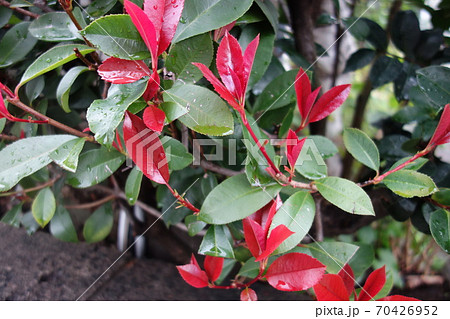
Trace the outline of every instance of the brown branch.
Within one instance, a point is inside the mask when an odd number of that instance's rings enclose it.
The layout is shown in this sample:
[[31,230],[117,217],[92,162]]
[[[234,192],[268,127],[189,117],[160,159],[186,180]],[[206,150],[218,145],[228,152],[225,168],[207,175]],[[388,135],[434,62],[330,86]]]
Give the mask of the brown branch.
[[97,65],[94,64],[89,61],[86,57],[82,55],[78,48],[74,48],[73,50],[74,50],[76,56],[89,68],[89,70],[93,71],[97,70]]
[[1,140],[12,141],[16,141],[20,139],[18,137],[4,134],[0,134],[0,138]]
[[92,208],[97,207],[114,199],[118,197],[114,194],[112,194],[102,199],[89,203],[73,205],[65,205],[65,208],[68,209],[88,209]]
[[33,18],[36,19],[40,17],[40,15],[29,11],[22,8],[14,7],[10,7],[10,3],[4,0],[0,0],[0,5],[11,9],[17,11],[17,12],[22,14]]
[[315,240],[319,242],[322,242],[324,238],[323,225],[321,209],[322,203],[323,198],[319,197],[316,197],[315,200],[316,209],[314,221],[316,234],[315,235]]
[[15,195],[24,194],[35,191],[40,190],[47,187],[51,186],[62,176],[58,176],[50,180],[45,183],[30,188],[17,191],[10,192],[4,193],[0,193],[0,197],[14,196]]
[[220,166],[214,164],[210,162],[205,160],[201,160],[200,165],[203,168],[212,172],[220,174],[224,176],[230,177],[233,176],[238,175],[243,173],[243,171],[235,171],[230,169],[224,168]]
[[43,0],[35,0],[33,3],[34,6],[40,9],[45,12],[54,12],[55,10],[51,8],[47,5],[47,1]]
[[48,124],[60,129],[68,133],[79,137],[84,138],[89,142],[96,143],[94,137],[92,136],[72,128],[55,120],[44,115],[30,107],[26,105],[17,98],[6,97],[7,101],[12,104],[29,113],[42,120],[46,121]]

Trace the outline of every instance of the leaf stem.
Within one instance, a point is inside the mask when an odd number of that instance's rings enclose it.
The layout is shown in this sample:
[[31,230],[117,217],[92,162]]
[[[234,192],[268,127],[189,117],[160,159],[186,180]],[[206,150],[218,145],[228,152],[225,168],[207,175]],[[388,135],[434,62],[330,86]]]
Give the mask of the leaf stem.
[[167,183],[166,182],[166,186],[167,186],[169,190],[178,201],[181,205],[189,209],[195,213],[197,214],[201,211],[193,205],[186,199],[185,199],[177,192]]
[[99,206],[116,198],[118,197],[114,194],[111,194],[99,200],[92,202],[83,204],[71,205],[66,205],[65,208],[68,209],[88,209]]
[[64,131],[68,133],[79,137],[84,138],[89,142],[96,143],[94,137],[85,133],[79,131],[57,121],[44,115],[30,107],[26,105],[18,99],[18,97],[13,98],[9,97],[6,97],[6,100],[10,103],[29,113],[42,120],[47,122],[47,124],[51,125]]

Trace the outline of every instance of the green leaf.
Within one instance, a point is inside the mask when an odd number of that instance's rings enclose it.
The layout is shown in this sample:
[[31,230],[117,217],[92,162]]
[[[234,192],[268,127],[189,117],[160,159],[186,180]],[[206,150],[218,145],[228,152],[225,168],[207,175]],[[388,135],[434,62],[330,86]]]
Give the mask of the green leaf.
[[135,166],[130,172],[127,178],[125,188],[125,192],[127,200],[129,204],[130,205],[134,205],[136,202],[138,198],[140,192],[143,175],[142,170],[141,172],[137,166]]
[[437,244],[446,252],[450,254],[450,212],[443,209],[439,209],[431,214],[430,223],[430,227],[431,233]]
[[188,229],[188,235],[192,237],[196,235],[201,231],[204,229],[207,224],[201,221],[199,221],[196,215],[190,215],[185,217],[185,223]]
[[306,178],[314,180],[323,178],[327,176],[327,167],[316,145],[312,139],[307,139],[304,144],[297,160],[295,166],[296,171]]
[[345,66],[344,73],[349,72],[355,71],[364,67],[372,62],[376,55],[376,52],[371,49],[363,48],[353,53],[347,61]]
[[217,257],[230,258],[234,258],[234,254],[232,246],[229,237],[231,237],[228,230],[226,226],[218,225],[211,225],[205,235],[199,249],[199,254],[208,255]]
[[6,123],[6,118],[1,118],[0,121],[0,133],[2,133]]
[[335,144],[329,139],[323,136],[317,135],[311,135],[306,138],[312,140],[312,142],[316,147],[322,158],[326,159],[331,157],[335,155],[338,151],[338,150]]
[[164,91],[164,101],[176,102],[180,108],[187,109],[189,112],[178,119],[193,130],[202,134],[216,136],[223,136],[233,133],[234,125],[232,114],[225,102],[215,93],[203,87],[190,84],[180,86],[176,86],[168,90]]
[[71,20],[67,13],[63,12],[49,12],[42,15],[31,23],[29,27],[29,31],[31,35],[38,39],[43,41],[54,42],[73,40],[80,38],[78,31],[76,27]]
[[44,78],[37,78],[27,83],[26,88],[26,95],[28,99],[30,105],[32,105],[32,103],[35,99],[39,97],[43,90],[45,85],[45,82]]
[[352,214],[365,215],[375,215],[375,213],[370,198],[361,187],[350,181],[339,177],[328,177],[314,182],[322,196],[328,201],[343,210]]
[[71,88],[78,76],[84,72],[89,70],[86,66],[77,66],[70,69],[64,76],[61,80],[57,88],[56,93],[56,98],[59,104],[65,112],[69,113],[71,111],[69,105],[69,97]]
[[373,88],[377,88],[393,81],[399,76],[401,72],[403,67],[401,63],[395,58],[391,58],[386,56],[380,56],[374,63],[370,71],[369,77],[372,84]]
[[109,151],[103,147],[102,148],[90,150],[82,154],[79,159],[79,164],[76,172],[67,174],[67,183],[76,188],[86,188],[102,182],[111,175],[121,166],[125,159],[124,155],[114,150]]
[[210,34],[199,35],[182,41],[171,46],[165,65],[168,71],[175,73],[177,80],[183,83],[195,82],[201,79],[203,76],[200,70],[191,63],[194,62],[202,63],[207,66],[211,64],[213,57],[213,47]]
[[297,70],[291,70],[284,73],[277,77],[271,82],[266,86],[262,93],[258,97],[255,103],[254,108],[254,112],[268,110],[274,110],[290,104],[296,101],[296,97],[295,88],[293,84],[295,82],[295,78],[298,72]]
[[275,39],[275,34],[272,28],[268,26],[266,22],[260,22],[262,23],[249,24],[244,27],[239,38],[239,43],[243,49],[259,34],[260,38],[258,47],[255,56],[248,84],[247,90],[250,90],[263,76],[269,66],[273,56],[274,43]]
[[97,48],[107,55],[128,60],[142,60],[150,57],[150,53],[136,28],[132,22],[129,15],[120,14],[118,15],[108,15],[98,19],[93,22],[80,32],[81,34]]
[[86,9],[87,14],[88,14],[93,17],[100,17],[110,11],[114,6],[117,2],[117,0],[95,0],[91,2],[91,3]]
[[20,82],[18,86],[20,87],[31,80],[64,64],[73,60],[77,58],[73,49],[77,48],[83,56],[96,50],[86,45],[76,44],[68,44],[64,45],[54,47],[47,51],[35,60],[27,69],[23,75]]
[[392,271],[388,271],[386,275],[386,281],[383,287],[376,295],[373,299],[376,300],[383,298],[389,295],[389,294],[393,287],[394,282],[392,273],[390,272]]
[[39,191],[39,192],[32,204],[32,214],[36,221],[42,228],[46,226],[50,221],[55,214],[56,206],[55,198],[51,189],[47,187]]
[[292,195],[288,199],[280,208],[274,217],[270,229],[272,230],[279,225],[284,225],[294,233],[283,242],[281,244],[273,254],[279,254],[288,251],[298,245],[300,242],[308,232],[312,225],[315,213],[315,205],[314,200],[310,193],[301,191],[299,191]]
[[260,264],[259,262],[255,262],[255,257],[250,257],[252,258],[248,259],[240,269],[237,275],[242,277],[251,278],[255,278],[258,276],[259,272]]
[[20,227],[20,223],[22,218],[22,203],[17,205],[16,205],[9,211],[4,215],[0,221],[1,222],[10,225],[14,227]]
[[0,28],[3,28],[9,21],[12,15],[13,11],[13,10],[3,6],[0,6]]
[[236,20],[244,14],[250,7],[254,0],[243,0],[239,1],[231,0],[185,0],[184,8],[182,14],[176,33],[171,43],[176,43],[193,36],[217,29],[226,25]]
[[356,245],[342,242],[318,242],[307,245],[311,252],[313,257],[317,259],[325,265],[327,266],[327,272],[331,273],[336,274],[343,268],[346,263],[348,263],[358,250],[360,248]]
[[255,1],[262,11],[266,16],[270,23],[272,27],[274,32],[278,32],[278,20],[279,16],[277,8],[274,5],[271,1],[257,0],[255,0]]
[[32,174],[51,163],[52,160],[50,154],[61,145],[76,138],[75,136],[67,135],[48,135],[44,136],[34,137],[19,140],[7,146],[0,151],[0,158],[2,159],[0,162],[0,191],[7,191],[17,184],[21,179]]
[[148,81],[148,77],[135,82],[127,84],[112,84],[108,91],[108,97],[105,99],[99,99],[92,102],[87,112],[87,119],[91,130],[95,135],[96,141],[104,145],[111,146],[115,138],[115,130],[121,122],[125,112],[130,105],[142,96],[146,89]]
[[193,157],[186,149],[182,143],[175,139],[168,136],[161,137],[161,143],[162,143],[166,153],[166,156],[170,171],[171,170],[180,170],[190,165],[193,161]]
[[380,165],[380,158],[378,148],[369,136],[361,130],[353,128],[348,128],[344,130],[343,137],[344,144],[347,149],[352,156],[357,160],[368,167],[378,172]]
[[414,171],[404,169],[393,173],[387,176],[383,179],[383,183],[392,191],[396,194],[400,196],[408,198],[417,196],[422,197],[427,196],[433,193],[437,190],[436,186],[432,179],[428,176],[424,174]]
[[69,212],[62,206],[58,206],[56,210],[55,214],[50,223],[50,231],[53,236],[63,241],[68,242],[78,242],[78,237]]
[[420,87],[428,98],[432,101],[437,105],[441,107],[449,103],[450,99],[450,69],[446,67],[440,66],[431,66],[426,68],[421,69],[416,72],[417,76],[417,80]]
[[[404,167],[404,169],[417,171],[418,170],[424,166],[428,161],[428,159],[421,157],[419,158],[418,158]],[[392,170],[402,164],[411,159],[411,157],[404,157],[393,164],[389,170]]]
[[85,143],[85,138],[78,138],[73,140],[72,140],[65,143],[59,147],[50,154],[50,158],[57,164],[64,169],[74,173],[77,169],[79,157]]
[[205,197],[207,197],[210,192],[218,185],[218,182],[216,176],[212,173],[208,173],[204,175],[201,181],[201,189],[204,196]]
[[446,206],[450,206],[450,189],[448,188],[444,189],[441,189],[437,192],[432,195],[432,199],[438,203]]
[[34,5],[30,2],[25,0],[12,0],[10,3],[10,8],[20,8],[31,7]]
[[375,48],[380,51],[385,51],[388,45],[388,42],[386,32],[382,29],[380,25],[370,19],[358,17],[351,17],[343,20],[344,25],[357,40],[362,41],[366,40]]
[[225,224],[245,218],[264,206],[280,191],[281,186],[277,184],[261,187],[252,187],[244,174],[240,174],[233,177],[229,178],[220,184],[209,193],[202,206],[200,211],[199,218],[209,224]]
[[4,68],[9,66],[17,62],[22,60],[34,47],[38,40],[32,36],[28,31],[28,28],[31,22],[23,22],[14,26],[9,30],[6,33],[2,38],[0,42],[0,68]]
[[188,113],[188,109],[175,102],[164,102],[160,105],[161,109],[165,112],[166,118],[168,122],[169,123]]
[[111,202],[106,203],[108,204],[103,205],[94,212],[86,221],[84,225],[83,231],[83,235],[87,243],[93,243],[101,241],[107,237],[111,231],[113,226],[114,219],[112,207]]

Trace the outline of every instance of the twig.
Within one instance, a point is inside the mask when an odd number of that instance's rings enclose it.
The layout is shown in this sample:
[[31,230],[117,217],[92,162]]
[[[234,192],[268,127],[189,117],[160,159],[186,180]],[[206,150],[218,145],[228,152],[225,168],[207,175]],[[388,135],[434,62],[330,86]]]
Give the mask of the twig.
[[323,227],[321,209],[322,199],[323,198],[319,197],[314,199],[316,200],[315,201],[316,209],[314,223],[315,221],[315,228],[316,232],[315,237],[318,242],[322,242],[324,238]]
[[102,199],[89,203],[73,205],[65,205],[65,208],[68,209],[88,209],[92,208],[97,207],[118,197],[114,194],[112,194]]
[[40,15],[29,11],[19,7],[10,7],[10,3],[4,0],[0,0],[0,5],[9,8],[27,16],[31,17],[35,19],[39,18],[40,16]]
[[20,139],[18,137],[4,134],[0,134],[0,138],[1,140],[12,141],[16,141]]
[[79,137],[84,138],[89,142],[96,143],[94,137],[92,136],[72,128],[55,120],[44,115],[30,107],[26,105],[18,99],[18,97],[13,98],[9,97],[6,97],[7,101],[12,104],[29,113],[42,120],[46,121],[48,124],[60,129],[68,133]]
[[244,171],[235,171],[230,169],[224,168],[220,166],[214,164],[210,162],[205,160],[201,160],[200,166],[205,169],[211,171],[215,173],[221,174],[221,175],[229,177],[241,174]]
[[[74,48],[75,55],[89,68],[89,70],[93,71],[97,70],[97,65],[96,65],[92,63],[84,56],[81,53],[78,49],[79,48]],[[107,81],[106,83],[108,83]]]
[[47,5],[47,1],[43,0],[35,0],[33,3],[33,5],[45,12],[54,12],[55,10],[51,8]]
[[188,151],[189,149],[189,131],[187,127],[183,124],[181,124],[181,139],[182,143],[185,147]]
[[0,193],[0,197],[14,196],[15,195],[24,194],[42,189],[53,185],[61,176],[56,176],[56,177],[50,180],[45,183],[30,188],[17,191],[10,192]]

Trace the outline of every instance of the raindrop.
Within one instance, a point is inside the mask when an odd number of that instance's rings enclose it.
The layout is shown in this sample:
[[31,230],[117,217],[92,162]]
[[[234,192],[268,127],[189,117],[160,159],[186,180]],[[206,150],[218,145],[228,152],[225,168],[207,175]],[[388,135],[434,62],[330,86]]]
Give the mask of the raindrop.
[[47,63],[51,63],[52,61],[52,59],[51,58],[48,58],[45,60]]
[[157,4],[156,6],[155,4],[153,7],[154,10],[157,10],[158,8]]

